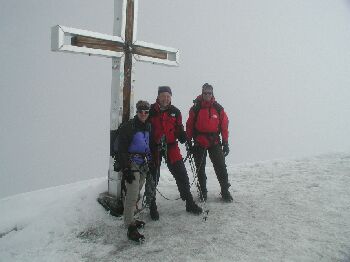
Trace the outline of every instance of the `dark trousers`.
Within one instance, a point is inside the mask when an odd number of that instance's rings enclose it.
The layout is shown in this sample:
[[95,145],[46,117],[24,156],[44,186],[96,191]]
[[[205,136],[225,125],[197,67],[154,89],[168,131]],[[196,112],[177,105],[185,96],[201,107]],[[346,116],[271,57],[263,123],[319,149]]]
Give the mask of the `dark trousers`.
[[[180,160],[172,164],[168,161],[167,166],[170,172],[175,179],[181,199],[185,201],[186,200],[192,201],[193,197],[190,190],[190,185],[187,171],[185,166],[183,160]],[[155,182],[155,185],[158,185],[159,180],[160,168],[160,164],[159,166],[151,169],[151,173]]]
[[196,167],[198,176],[198,180],[200,187],[201,192],[206,193],[207,189],[206,183],[207,177],[205,171],[207,153],[209,153],[209,156],[213,164],[214,169],[221,188],[221,192],[226,192],[230,186],[228,179],[228,175],[224,157],[221,145],[217,144],[207,149],[199,146],[198,145],[194,147],[194,151],[193,153]]

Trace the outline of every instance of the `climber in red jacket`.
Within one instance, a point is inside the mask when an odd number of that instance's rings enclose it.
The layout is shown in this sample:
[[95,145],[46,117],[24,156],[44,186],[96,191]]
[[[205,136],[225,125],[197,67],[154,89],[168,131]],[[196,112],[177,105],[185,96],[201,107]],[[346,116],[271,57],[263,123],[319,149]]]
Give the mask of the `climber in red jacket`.
[[[150,143],[153,159],[153,167],[151,171],[155,184],[158,184],[160,167],[162,157],[164,158],[168,168],[175,179],[182,200],[186,201],[186,211],[194,214],[198,214],[202,213],[202,208],[197,205],[194,201],[190,189],[189,179],[179,147],[177,142],[184,143],[188,140],[187,139],[182,122],[182,116],[180,110],[171,104],[172,92],[169,86],[159,86],[156,103],[152,104],[150,110],[149,121],[151,124],[151,136]],[[157,208],[155,196],[150,201],[150,215],[153,220],[159,220],[159,214]]]
[[207,83],[205,83],[202,88],[202,94],[197,97],[194,101],[194,105],[190,108],[189,117],[186,123],[186,131],[188,139],[188,148],[193,154],[196,166],[198,178],[200,195],[202,201],[207,201],[207,190],[206,181],[207,179],[205,171],[207,151],[208,152],[214,168],[216,175],[221,187],[221,193],[222,199],[226,202],[232,202],[233,199],[229,191],[230,184],[228,181],[228,175],[225,160],[225,158],[229,153],[228,134],[228,118],[222,106],[216,102],[213,93],[213,87]]

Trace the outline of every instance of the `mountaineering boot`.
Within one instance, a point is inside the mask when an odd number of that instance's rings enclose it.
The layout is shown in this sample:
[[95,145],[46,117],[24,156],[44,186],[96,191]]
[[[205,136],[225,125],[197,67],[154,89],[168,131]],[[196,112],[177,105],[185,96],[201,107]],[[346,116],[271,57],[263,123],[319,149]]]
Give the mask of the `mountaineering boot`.
[[151,219],[155,221],[158,220],[159,220],[159,212],[157,210],[157,206],[155,200],[153,200],[150,205],[149,210],[150,208],[150,213]]
[[145,226],[145,222],[141,220],[135,220],[135,222],[134,223],[138,230],[139,229],[146,227]]
[[232,202],[233,200],[233,199],[229,191],[227,190],[221,192],[222,198],[224,202]]
[[186,211],[190,213],[196,214],[197,215],[202,213],[202,208],[197,205],[193,200],[186,200]]
[[139,242],[139,243],[144,241],[145,239],[144,235],[140,234],[137,229],[136,225],[130,225],[128,228],[127,236],[129,240],[136,241],[134,242]]

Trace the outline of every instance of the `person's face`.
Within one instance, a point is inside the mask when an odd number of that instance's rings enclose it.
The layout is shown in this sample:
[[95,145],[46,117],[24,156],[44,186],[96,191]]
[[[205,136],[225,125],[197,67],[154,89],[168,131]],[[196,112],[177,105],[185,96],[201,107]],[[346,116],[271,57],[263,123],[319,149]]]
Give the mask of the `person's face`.
[[149,115],[149,110],[137,110],[137,115],[139,120],[143,123],[145,123]]
[[213,93],[211,90],[203,90],[202,93],[203,99],[206,101],[210,101],[212,99]]
[[166,107],[170,105],[171,101],[171,97],[172,97],[170,93],[166,92],[163,92],[158,95],[159,105],[160,103],[161,107]]

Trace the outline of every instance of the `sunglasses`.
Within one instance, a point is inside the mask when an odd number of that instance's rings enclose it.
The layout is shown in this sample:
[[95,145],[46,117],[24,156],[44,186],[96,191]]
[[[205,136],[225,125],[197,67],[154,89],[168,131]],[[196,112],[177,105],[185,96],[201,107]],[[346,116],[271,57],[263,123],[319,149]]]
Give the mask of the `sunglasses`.
[[210,92],[204,92],[201,94],[206,95],[212,95],[214,93]]
[[137,113],[142,113],[147,115],[148,113],[149,115],[149,110],[138,110]]

